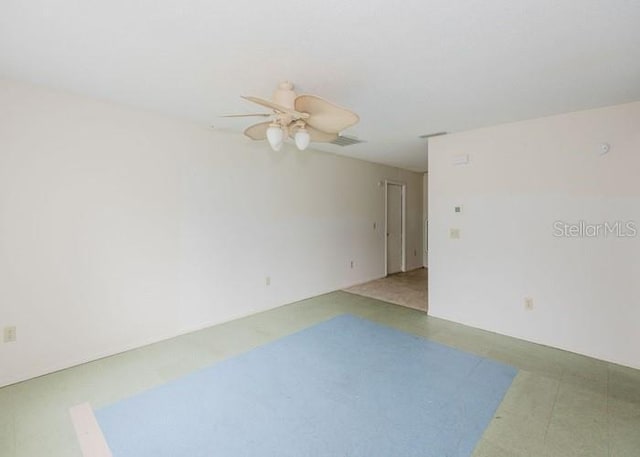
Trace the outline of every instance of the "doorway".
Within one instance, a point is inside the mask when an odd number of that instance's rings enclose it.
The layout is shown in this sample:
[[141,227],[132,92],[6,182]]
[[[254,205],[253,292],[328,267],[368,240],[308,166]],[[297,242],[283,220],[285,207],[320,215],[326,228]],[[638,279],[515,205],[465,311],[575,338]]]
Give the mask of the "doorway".
[[396,273],[405,271],[405,202],[406,184],[386,180],[385,186],[385,276]]

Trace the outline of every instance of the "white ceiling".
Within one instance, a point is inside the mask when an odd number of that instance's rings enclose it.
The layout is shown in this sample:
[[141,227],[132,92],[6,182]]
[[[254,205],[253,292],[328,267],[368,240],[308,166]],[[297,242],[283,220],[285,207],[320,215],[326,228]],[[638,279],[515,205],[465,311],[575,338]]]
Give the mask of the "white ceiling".
[[320,145],[319,149],[419,171],[426,170],[426,143],[418,135],[445,130],[451,132],[563,112],[640,100],[640,0],[407,0],[401,1],[293,0],[266,1],[250,0],[1,0],[0,5],[0,76],[33,82],[137,106],[241,132],[253,119],[220,119],[220,114],[261,111],[238,97],[242,94],[269,98],[279,80],[293,80],[299,91],[318,95],[358,112],[362,122],[343,133],[367,140],[364,144],[346,147]]

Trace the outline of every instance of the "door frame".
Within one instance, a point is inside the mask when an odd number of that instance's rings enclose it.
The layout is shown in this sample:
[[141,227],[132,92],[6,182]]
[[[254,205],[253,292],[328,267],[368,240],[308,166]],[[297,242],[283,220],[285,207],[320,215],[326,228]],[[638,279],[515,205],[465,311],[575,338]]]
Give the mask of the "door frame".
[[387,235],[388,231],[388,186],[391,185],[401,186],[401,267],[401,272],[406,272],[406,183],[402,182],[384,179],[384,200],[385,208],[384,231],[384,277],[388,276],[388,239]]

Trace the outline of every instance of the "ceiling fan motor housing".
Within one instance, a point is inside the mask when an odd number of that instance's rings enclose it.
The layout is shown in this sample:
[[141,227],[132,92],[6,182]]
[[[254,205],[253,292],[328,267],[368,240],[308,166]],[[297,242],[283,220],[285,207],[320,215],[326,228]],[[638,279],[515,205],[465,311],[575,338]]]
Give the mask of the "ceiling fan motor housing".
[[293,84],[289,82],[284,82],[278,85],[278,89],[275,90],[273,96],[273,101],[278,104],[290,109],[295,110],[295,100],[297,95],[293,89]]

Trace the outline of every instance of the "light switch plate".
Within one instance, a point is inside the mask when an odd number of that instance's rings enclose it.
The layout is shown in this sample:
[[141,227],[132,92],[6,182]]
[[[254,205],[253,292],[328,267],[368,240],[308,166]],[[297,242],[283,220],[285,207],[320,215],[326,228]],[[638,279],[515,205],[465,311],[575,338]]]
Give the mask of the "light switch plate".
[[4,343],[8,343],[17,341],[16,340],[16,327],[14,326],[8,326],[4,328],[4,330],[3,339]]
[[530,311],[532,311],[534,308],[534,303],[532,298],[528,297],[526,297],[524,301],[525,303],[525,310]]

